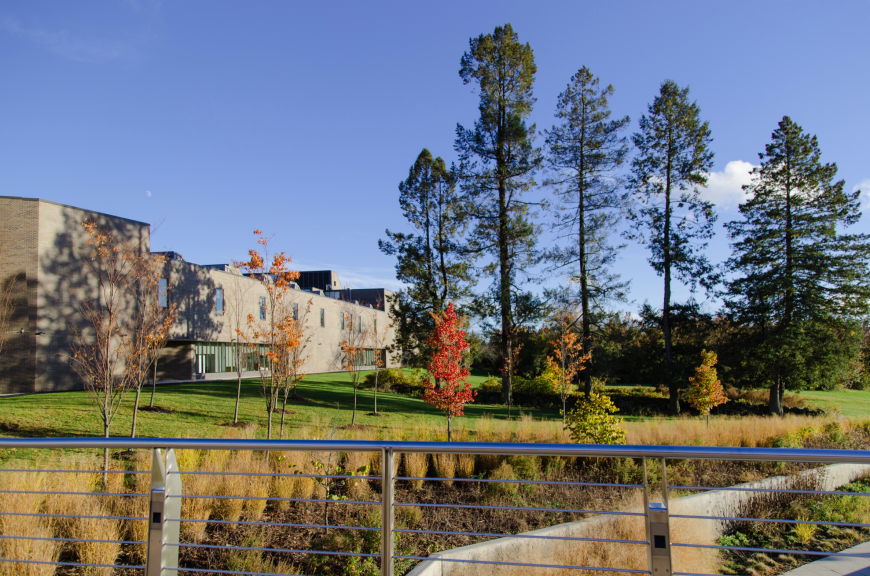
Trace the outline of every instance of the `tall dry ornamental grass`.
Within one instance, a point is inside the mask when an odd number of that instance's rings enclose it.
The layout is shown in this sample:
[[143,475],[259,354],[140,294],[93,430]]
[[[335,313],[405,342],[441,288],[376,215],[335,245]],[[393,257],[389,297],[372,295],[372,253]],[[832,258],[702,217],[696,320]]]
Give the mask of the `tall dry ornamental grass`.
[[[53,562],[57,560],[59,552],[58,543],[53,541],[24,539],[29,537],[38,538],[49,538],[53,537],[50,519],[42,517],[28,516],[15,516],[4,514],[0,516],[0,534],[5,537],[0,538],[0,557],[45,562]],[[26,513],[34,513],[42,508],[45,496],[40,494],[22,494],[0,493],[0,510],[5,512]],[[44,474],[30,473],[3,473],[0,477],[0,483],[4,490],[25,490],[38,491],[45,490],[46,478]],[[7,562],[0,562],[0,576],[52,576],[57,566],[49,564],[15,564]],[[24,538],[11,538],[17,535]]]

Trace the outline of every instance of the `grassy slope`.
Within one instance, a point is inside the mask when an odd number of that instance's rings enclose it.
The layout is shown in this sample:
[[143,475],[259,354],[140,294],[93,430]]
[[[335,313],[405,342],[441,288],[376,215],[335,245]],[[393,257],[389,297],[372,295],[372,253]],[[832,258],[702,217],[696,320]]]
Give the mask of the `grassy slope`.
[[[236,392],[236,381],[213,381],[161,386],[157,388],[155,405],[173,409],[173,415],[140,411],[138,416],[137,437],[224,437],[228,431],[224,424],[232,421]],[[0,424],[17,425],[16,431],[0,433],[5,436],[51,437],[96,436],[102,431],[99,416],[86,392],[66,392],[4,398],[0,400]],[[315,419],[333,421],[341,425],[350,423],[353,404],[353,388],[347,374],[310,375],[300,384],[299,394],[310,402],[288,402],[288,410],[295,412],[287,416],[288,434]],[[376,428],[390,429],[424,425],[446,427],[446,421],[441,413],[418,398],[384,393],[378,393],[378,409],[389,417],[368,417],[373,407],[373,392],[368,390],[358,390],[357,423]],[[260,382],[252,379],[242,381],[240,420],[258,424],[257,436],[265,437],[267,420]],[[128,394],[112,426],[112,436],[129,435],[132,419],[133,394]],[[474,419],[486,413],[496,417],[508,415],[505,407],[473,404],[466,407],[466,417]],[[556,411],[523,410],[537,418],[560,418]],[[150,388],[144,388],[139,406],[148,406]],[[272,419],[276,437],[281,414],[275,414]],[[472,378],[474,385],[486,378],[475,374]]]
[[835,390],[833,391],[803,391],[799,394],[808,400],[811,406],[826,410],[839,409],[843,416],[850,418],[870,418],[870,390]]

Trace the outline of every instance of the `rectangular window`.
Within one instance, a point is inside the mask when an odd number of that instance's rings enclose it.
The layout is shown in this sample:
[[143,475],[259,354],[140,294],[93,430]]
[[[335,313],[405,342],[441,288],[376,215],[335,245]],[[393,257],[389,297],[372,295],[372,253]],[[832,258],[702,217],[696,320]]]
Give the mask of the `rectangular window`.
[[299,320],[298,311],[298,304],[294,302],[293,307],[293,318],[294,322]]
[[168,282],[166,278],[160,278],[158,282],[158,306],[164,308],[168,307],[168,299],[167,294]]
[[260,297],[259,300],[259,314],[260,320],[265,320],[266,318],[266,301],[265,297]]
[[361,332],[361,316],[358,316],[358,322],[357,331],[360,332]]
[[325,327],[325,313],[324,309],[321,308],[320,311],[320,325],[321,327]]
[[217,315],[223,315],[224,310],[223,295],[223,288],[217,288],[215,292],[215,307]]
[[343,330],[345,329],[345,318],[344,314],[341,314],[341,324],[340,329]]

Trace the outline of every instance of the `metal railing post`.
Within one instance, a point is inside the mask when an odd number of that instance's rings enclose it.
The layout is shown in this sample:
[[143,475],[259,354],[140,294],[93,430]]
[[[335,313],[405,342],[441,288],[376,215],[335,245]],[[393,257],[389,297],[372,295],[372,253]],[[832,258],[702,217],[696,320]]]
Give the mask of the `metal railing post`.
[[162,449],[153,449],[152,456],[150,502],[148,519],[149,525],[145,572],[146,576],[176,576],[177,570],[167,570],[166,566],[177,567],[178,546],[165,546],[167,542],[177,543],[179,536],[179,521],[166,522],[168,517],[180,518],[181,481],[173,449],[167,451],[165,465]]
[[395,465],[395,451],[390,447],[382,450],[382,511],[381,526],[382,530],[381,537],[381,576],[393,576],[394,570],[394,516],[395,478],[396,474]]
[[[649,545],[649,570],[652,576],[672,576],[672,561],[668,503],[668,491],[666,465],[666,459],[662,459],[662,495],[663,503],[648,503],[647,491],[645,487],[645,494],[647,533]],[[646,486],[646,465],[644,471],[644,483]]]
[[162,571],[160,576],[177,576],[177,570],[166,567],[178,567],[179,546],[173,545],[167,547],[166,543],[180,543],[180,526],[182,495],[182,485],[180,472],[173,449],[168,449],[165,456],[166,474],[165,493],[167,497],[164,506],[165,515],[163,529]]

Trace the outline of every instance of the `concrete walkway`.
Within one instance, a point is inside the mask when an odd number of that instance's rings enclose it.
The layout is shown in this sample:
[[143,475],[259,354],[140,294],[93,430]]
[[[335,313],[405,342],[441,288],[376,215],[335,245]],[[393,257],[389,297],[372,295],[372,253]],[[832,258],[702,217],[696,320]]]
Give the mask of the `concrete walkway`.
[[845,576],[849,575],[860,576],[870,576],[870,541],[842,551],[843,553],[868,554],[868,557],[838,557],[830,556],[804,565],[786,573],[781,576]]

